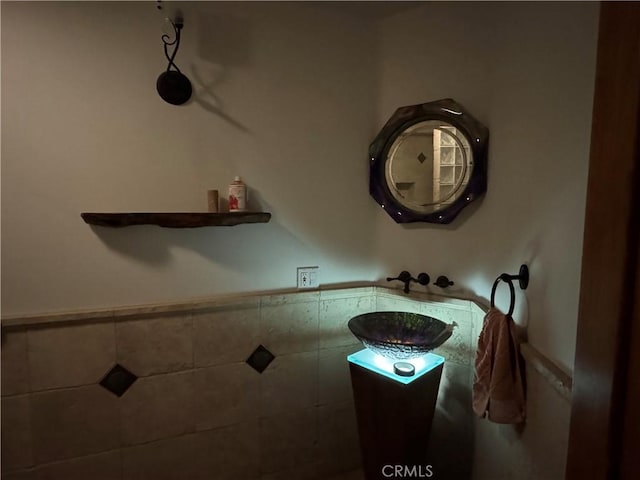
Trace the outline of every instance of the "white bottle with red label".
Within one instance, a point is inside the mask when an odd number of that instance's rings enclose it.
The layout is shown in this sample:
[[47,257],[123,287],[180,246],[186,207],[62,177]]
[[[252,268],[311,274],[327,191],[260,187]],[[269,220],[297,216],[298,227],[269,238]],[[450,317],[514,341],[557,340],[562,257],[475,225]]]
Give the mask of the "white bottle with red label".
[[246,211],[246,207],[247,189],[245,184],[244,184],[239,176],[236,176],[233,183],[229,184],[228,194],[229,212],[241,212]]

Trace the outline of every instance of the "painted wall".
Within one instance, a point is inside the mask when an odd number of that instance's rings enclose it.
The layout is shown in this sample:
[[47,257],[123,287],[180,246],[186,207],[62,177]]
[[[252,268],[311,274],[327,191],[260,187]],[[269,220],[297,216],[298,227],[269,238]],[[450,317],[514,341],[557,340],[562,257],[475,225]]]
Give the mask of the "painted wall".
[[[426,271],[433,275],[446,274],[458,283],[458,292],[489,301],[492,283],[501,272],[517,273],[521,262],[530,265],[531,283],[526,293],[517,291],[516,323],[527,329],[529,340],[536,348],[569,371],[572,367],[574,354],[595,63],[598,3],[435,2],[398,14],[382,21],[380,48],[380,75],[378,123],[380,127],[397,107],[449,97],[456,99],[490,129],[488,192],[480,202],[472,205],[449,227],[423,225],[407,227],[392,225],[382,209],[376,215],[375,254],[389,270],[401,268]],[[498,306],[508,310],[508,287],[498,289]]]
[[[173,301],[193,297],[295,286],[296,266],[320,265],[323,284],[373,279],[371,240],[374,230],[375,203],[367,196],[366,147],[375,129],[376,54],[371,35],[371,22],[323,6],[289,3],[179,3],[186,21],[177,65],[193,80],[195,100],[182,108],[167,104],[156,94],[155,81],[166,67],[161,38],[164,16],[156,11],[155,2],[118,2],[20,3],[2,2],[2,307],[4,315]],[[241,175],[250,188],[250,206],[274,213],[270,224],[174,231],[150,226],[116,230],[88,227],[78,216],[85,211],[207,211],[207,189],[217,188],[223,193],[235,175]]]
[[[448,97],[456,98],[490,129],[488,191],[481,203],[471,207],[449,228],[423,226],[416,228],[390,228],[385,213],[378,212],[376,253],[390,266],[420,267],[436,274],[445,272],[459,283],[460,293],[488,299],[494,279],[503,271],[517,273],[520,263],[530,264],[531,282],[527,292],[517,292],[517,307],[513,316],[526,333],[531,344],[566,370],[573,367],[581,260],[597,32],[598,3],[474,3],[432,3],[383,21],[380,47],[380,99],[378,116],[380,125],[399,106]],[[571,406],[527,364],[527,423],[521,427],[494,424],[481,418],[472,422],[473,446],[472,479],[556,479],[564,476]],[[508,309],[508,287],[501,286],[498,306]]]
[[[162,17],[149,2],[2,3],[2,315],[175,301],[200,296],[293,287],[297,265],[320,265],[322,284],[380,280],[403,269],[449,275],[458,285],[452,292],[487,300],[495,276],[529,262],[532,275],[531,287],[519,297],[515,318],[528,328],[531,344],[569,370],[573,363],[598,9],[596,3],[433,3],[417,5],[378,22],[369,5],[322,5],[307,3],[180,3],[187,21],[177,63],[195,84],[195,100],[181,108],[164,103],[155,92],[154,82],[166,65],[160,40]],[[396,107],[446,97],[456,98],[490,128],[489,189],[484,199],[467,210],[452,226],[397,226],[368,195],[366,151],[370,141]],[[82,211],[205,211],[207,189],[224,190],[234,175],[242,175],[251,189],[253,207],[273,212],[270,224],[176,231],[147,226],[117,230],[88,227],[78,217]],[[499,305],[505,307],[505,292],[500,291]]]

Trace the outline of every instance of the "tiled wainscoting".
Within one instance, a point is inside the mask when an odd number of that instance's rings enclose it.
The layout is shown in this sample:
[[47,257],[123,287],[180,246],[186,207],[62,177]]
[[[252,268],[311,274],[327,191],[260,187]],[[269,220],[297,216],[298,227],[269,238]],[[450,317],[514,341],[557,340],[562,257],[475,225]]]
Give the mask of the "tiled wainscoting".
[[[473,302],[426,295],[405,295],[396,290],[379,287],[357,288],[259,295],[169,306],[125,309],[78,314],[2,319],[2,479],[158,480],[167,479],[320,479],[360,467],[360,458],[347,355],[362,348],[346,327],[350,317],[370,311],[397,310],[424,313],[458,325],[451,339],[435,352],[446,358],[430,448],[435,472],[449,472],[445,478],[467,478],[473,452],[473,421],[470,407],[473,353],[483,311]],[[116,364],[138,377],[120,397],[109,391],[99,383]],[[261,374],[246,362],[260,344],[275,356]]]

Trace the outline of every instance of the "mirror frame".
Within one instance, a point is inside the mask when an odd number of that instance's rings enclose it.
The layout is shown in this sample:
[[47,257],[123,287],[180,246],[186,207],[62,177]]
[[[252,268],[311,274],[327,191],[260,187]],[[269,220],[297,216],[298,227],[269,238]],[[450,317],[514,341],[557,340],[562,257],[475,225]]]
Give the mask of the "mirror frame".
[[[370,194],[397,223],[426,222],[430,223],[447,224],[454,220],[461,210],[487,191],[487,159],[489,130],[468,113],[463,107],[450,98],[437,101],[398,108],[377,135],[369,147],[370,175]],[[400,203],[392,194],[385,176],[385,172],[389,151],[395,140],[408,128],[418,123],[431,120],[440,120],[448,123],[464,134],[470,145],[473,158],[473,170],[463,191],[452,203],[441,209],[431,213],[420,213]]]

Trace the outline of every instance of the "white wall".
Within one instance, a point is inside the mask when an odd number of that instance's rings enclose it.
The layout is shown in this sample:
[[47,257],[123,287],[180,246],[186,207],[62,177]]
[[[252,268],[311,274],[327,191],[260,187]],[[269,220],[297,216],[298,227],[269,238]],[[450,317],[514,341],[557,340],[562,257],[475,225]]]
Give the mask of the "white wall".
[[[118,2],[20,3],[2,2],[2,305],[3,315],[173,301],[200,296],[295,286],[297,266],[320,265],[323,284],[372,279],[371,244],[375,203],[367,196],[367,144],[376,127],[375,111],[376,59],[370,23],[328,8],[292,3],[179,3],[186,17],[182,44],[176,62],[195,84],[195,101],[179,108],[163,102],[154,89],[157,76],[166,68],[161,39],[163,16],[156,11],[155,2]],[[222,195],[235,175],[241,175],[250,188],[252,206],[274,213],[269,224],[173,231],[150,226],[118,230],[90,227],[81,221],[81,211],[207,211],[206,190],[218,187]]]
[[[528,326],[530,340],[538,349],[569,370],[573,363],[598,9],[596,3],[421,3],[375,24],[371,6],[298,3],[181,3],[186,23],[177,63],[195,84],[195,101],[179,108],[162,102],[155,90],[155,80],[166,66],[160,39],[162,19],[153,2],[2,3],[2,315],[162,302],[215,294],[293,287],[297,265],[320,265],[322,283],[380,280],[403,269],[448,275],[458,284],[453,293],[488,299],[493,280],[502,271],[516,272],[521,262],[530,263],[532,279],[526,294],[518,293],[517,321]],[[457,99],[490,128],[489,187],[485,197],[462,214],[451,226],[395,224],[368,195],[366,148],[396,107],[446,97]],[[120,230],[88,227],[78,216],[82,211],[205,211],[207,189],[224,189],[234,175],[241,174],[253,191],[253,204],[274,214],[269,224],[187,230],[134,227]],[[500,291],[499,305],[505,307],[506,288]]]
[[[526,331],[531,344],[566,370],[572,370],[575,347],[596,48],[598,3],[432,3],[383,21],[380,49],[381,69],[378,118],[380,126],[397,106],[450,97],[459,101],[490,129],[488,192],[480,204],[473,205],[449,228],[426,225],[404,229],[390,224],[385,213],[378,211],[375,258],[382,258],[386,267],[421,267],[433,274],[445,273],[458,282],[460,293],[488,300],[494,279],[502,272],[517,273],[520,263],[528,263],[532,278],[527,292],[517,291],[517,307],[513,317]],[[474,440],[473,479],[558,479],[564,476],[571,406],[528,364],[527,423],[520,429],[479,419],[467,425]],[[498,305],[508,309],[508,288],[502,285]]]
[[[397,107],[449,97],[456,99],[490,129],[488,192],[480,203],[472,205],[449,227],[423,225],[404,228],[393,224],[380,208],[377,218],[375,257],[386,270],[404,268],[428,271],[433,277],[444,273],[457,282],[460,293],[489,301],[492,283],[501,272],[517,273],[521,262],[530,265],[531,281],[527,292],[517,291],[516,321],[527,329],[530,343],[567,370],[573,366],[586,190],[597,33],[598,3],[437,2],[426,4],[382,21],[380,55],[379,125],[383,124]],[[508,287],[500,286],[498,306],[508,309]]]

